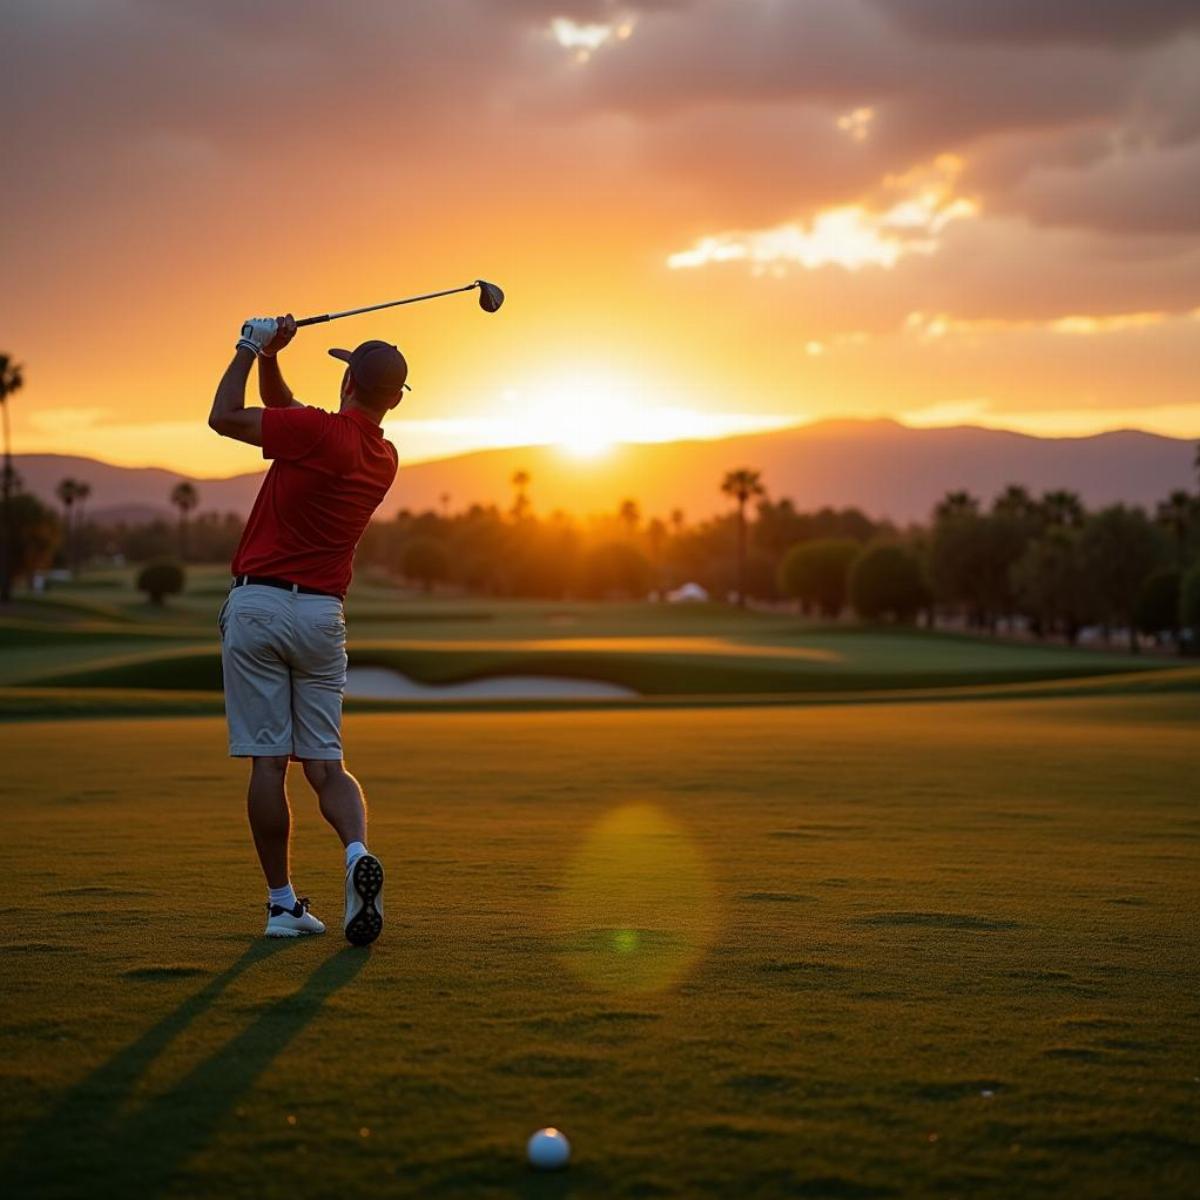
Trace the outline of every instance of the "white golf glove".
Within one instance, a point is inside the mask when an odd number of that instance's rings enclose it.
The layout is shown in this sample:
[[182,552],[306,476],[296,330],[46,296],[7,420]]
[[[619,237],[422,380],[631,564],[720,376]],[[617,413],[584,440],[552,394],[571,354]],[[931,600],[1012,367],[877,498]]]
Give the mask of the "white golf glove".
[[266,347],[274,337],[279,324],[275,318],[256,317],[247,319],[241,327],[241,335],[237,343],[238,348],[246,348],[254,352],[256,356],[261,355]]

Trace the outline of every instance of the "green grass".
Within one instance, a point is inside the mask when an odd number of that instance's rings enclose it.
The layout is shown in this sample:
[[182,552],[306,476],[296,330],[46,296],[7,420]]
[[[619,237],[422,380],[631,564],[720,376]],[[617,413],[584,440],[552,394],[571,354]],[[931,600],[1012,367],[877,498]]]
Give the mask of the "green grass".
[[[418,646],[396,647],[386,643],[355,643],[350,650],[351,666],[388,666],[426,684],[443,684],[499,676],[547,676],[606,680],[650,697],[801,695],[964,688],[1104,677],[1097,667],[1075,659],[1072,666],[1022,666],[1004,663],[991,668],[972,665],[968,654],[957,670],[929,670],[915,652],[907,669],[871,671],[840,664],[840,670],[798,665],[774,658],[735,660],[700,655],[606,652],[585,653],[473,649],[423,649]],[[213,649],[165,648],[100,659],[83,671],[63,666],[22,679],[25,684],[65,689],[120,688],[218,692],[221,688],[221,655]],[[1147,664],[1161,668],[1153,676],[1186,680],[1193,688],[1200,683],[1193,668],[1162,669],[1161,664]],[[1146,671],[1127,673],[1130,683]]]
[[[725,606],[612,605],[579,603],[412,601],[378,587],[364,586],[349,601],[351,665],[389,666],[425,684],[444,684],[514,673],[586,678],[617,684],[648,697],[839,695],[891,690],[1008,686],[1168,669],[1170,660],[912,630],[814,624],[787,613],[744,613]],[[187,594],[162,610],[145,605],[131,591],[105,586],[90,592],[82,586],[37,603],[22,603],[16,616],[0,618],[0,686],[59,689],[72,697],[83,688],[218,692],[221,679],[215,622],[224,575],[202,571]],[[10,693],[0,715],[34,715],[46,711],[42,705],[23,714]]]
[[[1181,693],[971,704],[351,716],[346,742],[372,803],[372,845],[389,867],[388,931],[369,953],[344,949],[336,936],[286,945],[259,941],[261,888],[241,811],[242,765],[225,760],[223,725],[213,718],[10,724],[2,727],[5,897],[0,949],[0,1177],[14,1197],[302,1197],[370,1194],[425,1197],[1192,1196],[1200,1185],[1200,973],[1195,916],[1200,899],[1199,696]],[[326,919],[337,922],[341,855],[296,778],[295,880]],[[576,1159],[562,1177],[533,1177],[521,1161],[525,1136],[551,1122],[572,1136]]]

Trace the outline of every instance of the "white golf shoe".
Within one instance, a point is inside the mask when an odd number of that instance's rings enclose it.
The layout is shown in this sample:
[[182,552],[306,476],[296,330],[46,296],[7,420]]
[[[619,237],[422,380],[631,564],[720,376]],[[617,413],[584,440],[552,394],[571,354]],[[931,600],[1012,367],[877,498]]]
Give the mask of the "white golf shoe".
[[357,857],[347,870],[345,887],[346,897],[344,929],[347,940],[354,945],[368,945],[380,935],[383,925],[382,893],[384,878],[383,866],[373,855],[366,853]]
[[296,905],[291,909],[267,902],[268,920],[264,936],[276,938],[323,934],[327,929],[319,919],[309,912],[309,901],[307,897],[298,899]]

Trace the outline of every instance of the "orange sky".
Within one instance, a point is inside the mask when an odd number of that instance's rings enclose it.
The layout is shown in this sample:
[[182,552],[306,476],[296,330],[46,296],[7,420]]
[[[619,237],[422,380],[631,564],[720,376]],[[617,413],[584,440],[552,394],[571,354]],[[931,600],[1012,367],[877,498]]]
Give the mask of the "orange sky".
[[15,450],[65,452],[217,475],[255,467],[254,452],[210,435],[203,418],[243,316],[291,309],[301,315],[491,277],[510,298],[493,318],[464,296],[304,331],[286,357],[285,371],[301,399],[333,407],[340,370],[325,348],[384,336],[409,354],[413,391],[389,431],[408,461],[489,445],[547,441],[595,454],[610,440],[711,436],[835,416],[891,415],[916,424],[980,423],[1054,435],[1134,426],[1182,436],[1200,436],[1200,204],[1200,6],[1164,0],[975,4],[954,0],[434,0],[306,7],[270,0],[170,6],[125,2],[106,5],[17,3],[5,7],[3,244],[6,282],[0,302],[0,347],[26,365],[27,387],[12,401]]

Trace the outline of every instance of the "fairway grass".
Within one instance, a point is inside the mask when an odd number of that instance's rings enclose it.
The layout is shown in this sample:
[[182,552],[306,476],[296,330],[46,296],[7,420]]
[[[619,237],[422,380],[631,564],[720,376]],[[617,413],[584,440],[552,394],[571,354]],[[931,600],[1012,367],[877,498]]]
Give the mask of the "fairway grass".
[[[554,1197],[1193,1196],[1200,1187],[1200,945],[1200,812],[1196,800],[1200,695],[1186,692],[973,703],[605,711],[351,715],[347,752],[371,799],[371,846],[388,868],[386,934],[370,951],[349,950],[340,939],[341,854],[298,773],[293,778],[295,881],[332,933],[292,944],[261,940],[263,895],[243,817],[243,765],[224,758],[224,724],[210,717],[4,724],[5,891],[0,946],[0,1180],[14,1197]],[[525,1137],[547,1123],[565,1129],[576,1151],[565,1175],[536,1177],[522,1163]]]
[[[1058,681],[1160,675],[1179,665],[1175,659],[901,628],[815,623],[788,612],[746,612],[724,605],[615,604],[486,600],[467,607],[456,601],[403,599],[392,589],[357,587],[348,602],[350,664],[394,671],[429,689],[528,674],[608,684],[651,698],[850,697],[872,692],[1029,686]],[[87,692],[130,693],[116,704],[121,713],[197,713],[219,707],[221,668],[216,616],[228,583],[223,571],[198,571],[186,594],[165,606],[147,605],[119,575],[104,576],[45,598],[21,600],[14,616],[0,619],[0,719],[54,716],[54,712],[81,715],[108,709],[108,700]],[[162,700],[144,705],[151,693]]]

